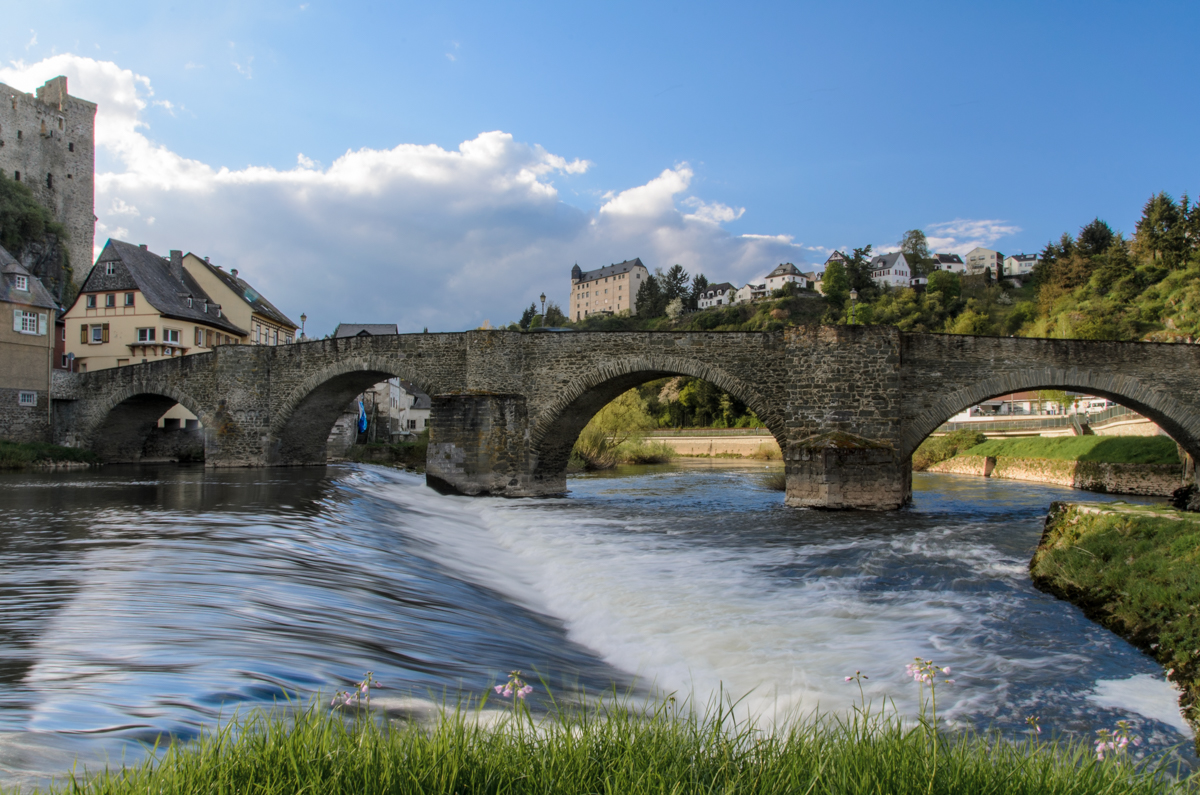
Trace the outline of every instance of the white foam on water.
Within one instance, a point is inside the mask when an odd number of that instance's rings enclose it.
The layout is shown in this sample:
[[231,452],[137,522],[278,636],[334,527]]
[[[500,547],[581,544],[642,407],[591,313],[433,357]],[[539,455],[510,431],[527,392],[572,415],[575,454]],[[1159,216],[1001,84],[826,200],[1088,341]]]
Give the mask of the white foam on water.
[[[858,688],[844,679],[859,669],[871,677],[865,684],[866,698],[880,705],[885,697],[907,716],[920,711],[917,685],[904,676],[904,666],[918,656],[975,676],[975,686],[943,686],[939,691],[939,712],[949,718],[994,714],[1005,695],[1004,674],[1022,668],[1077,668],[1083,658],[1069,650],[1034,658],[1011,659],[988,643],[961,644],[956,638],[986,636],[986,623],[1006,614],[1005,595],[986,592],[911,591],[883,593],[861,589],[866,572],[803,580],[770,573],[851,543],[834,541],[774,547],[727,547],[697,544],[664,531],[669,518],[638,519],[639,525],[540,506],[532,502],[449,498],[399,483],[379,486],[387,498],[429,516],[431,521],[405,521],[405,534],[422,540],[430,557],[466,579],[494,588],[515,602],[561,619],[573,641],[592,649],[607,662],[664,691],[693,697],[702,704],[720,690],[744,701],[749,713],[771,719],[812,712],[844,712],[859,701]],[[921,543],[923,554],[970,560],[996,578],[1025,576],[1025,567],[987,545],[939,545],[936,538]],[[853,544],[877,543],[879,555],[895,555],[887,538],[864,542],[860,537]]]
[[1091,702],[1101,707],[1133,713],[1149,719],[1167,724],[1186,736],[1192,736],[1192,730],[1181,715],[1178,703],[1180,691],[1166,679],[1148,674],[1139,674],[1125,679],[1115,680],[1097,680],[1094,691],[1086,697]]

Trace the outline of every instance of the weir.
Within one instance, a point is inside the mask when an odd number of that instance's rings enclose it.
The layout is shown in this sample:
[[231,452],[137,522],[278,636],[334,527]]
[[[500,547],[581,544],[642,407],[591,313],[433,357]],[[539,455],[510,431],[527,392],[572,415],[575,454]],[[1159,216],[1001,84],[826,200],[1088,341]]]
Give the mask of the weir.
[[929,434],[958,411],[999,394],[1036,389],[1071,389],[1112,398],[1156,422],[1193,456],[1200,454],[1200,346],[911,334],[886,326],[793,327],[773,332],[595,332],[531,333],[489,330],[317,340],[284,346],[224,346],[204,354],[83,374],[65,374],[56,382],[53,436],[58,443],[91,447],[107,461],[136,461],[145,456],[153,425],[165,402],[179,402],[202,419],[207,466],[291,466],[325,464],[325,440],[341,408],[366,386],[393,376],[411,381],[433,397],[427,479],[436,488],[468,495],[541,496],[566,492],[565,470],[572,445],[590,418],[617,395],[649,380],[676,375],[699,377],[735,396],[756,413],[779,443],[785,462],[787,504],[798,507],[893,510],[911,501],[911,454]]

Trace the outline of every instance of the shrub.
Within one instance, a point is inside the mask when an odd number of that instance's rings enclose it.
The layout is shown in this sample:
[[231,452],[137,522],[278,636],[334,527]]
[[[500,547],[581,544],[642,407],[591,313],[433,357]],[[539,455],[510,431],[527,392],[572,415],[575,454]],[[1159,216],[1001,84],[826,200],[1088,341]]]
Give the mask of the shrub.
[[923,471],[935,464],[949,459],[987,440],[983,434],[970,430],[960,430],[938,437],[929,437],[920,445],[912,457],[912,467],[914,471]]

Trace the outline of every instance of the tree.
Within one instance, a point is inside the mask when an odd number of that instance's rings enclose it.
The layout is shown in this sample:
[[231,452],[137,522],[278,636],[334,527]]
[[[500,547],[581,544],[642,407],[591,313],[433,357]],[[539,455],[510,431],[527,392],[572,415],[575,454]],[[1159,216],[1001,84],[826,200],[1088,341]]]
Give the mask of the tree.
[[550,327],[558,327],[563,325],[568,322],[568,319],[559,306],[555,302],[551,301],[547,304],[545,316],[542,320],[542,325]]
[[636,304],[638,315],[645,318],[661,317],[665,312],[667,300],[664,296],[657,276],[651,274],[642,284],[637,293]]
[[926,276],[933,261],[924,232],[918,229],[907,230],[898,244],[908,263],[914,277],[921,277]]
[[518,324],[521,330],[528,330],[531,322],[538,313],[536,303],[532,303],[529,307],[524,310]]
[[961,296],[961,280],[958,274],[947,271],[938,270],[930,273],[928,279],[927,292],[938,292],[942,294],[944,302],[948,304]]
[[822,278],[822,288],[826,302],[834,307],[842,307],[848,298],[850,289],[850,283],[844,266],[836,260],[828,263]]
[[1108,224],[1097,217],[1093,221],[1081,228],[1080,232],[1076,240],[1076,244],[1083,256],[1091,258],[1101,255],[1109,248],[1116,238],[1115,234]]
[[967,309],[955,319],[947,321],[946,332],[953,334],[987,336],[996,334],[996,327],[987,314],[979,313],[972,309]]
[[681,316],[684,311],[684,298],[680,296],[671,300],[667,305],[665,311],[668,318],[675,319]]
[[1144,207],[1143,214],[1136,227],[1136,240],[1139,255],[1150,260],[1161,260],[1163,265],[1172,271],[1185,263],[1188,251],[1188,220],[1181,215],[1180,208],[1169,194],[1161,192],[1149,200]]
[[635,387],[623,393],[605,406],[589,421],[588,426],[600,430],[611,442],[614,446],[633,438],[638,437],[655,427],[655,423],[647,411],[645,402]]
[[694,310],[698,308],[698,302],[702,294],[709,285],[707,278],[702,274],[697,274],[693,279],[689,304],[691,309]]
[[680,264],[675,264],[661,278],[661,288],[668,303],[676,298],[689,296],[688,289],[689,275]]

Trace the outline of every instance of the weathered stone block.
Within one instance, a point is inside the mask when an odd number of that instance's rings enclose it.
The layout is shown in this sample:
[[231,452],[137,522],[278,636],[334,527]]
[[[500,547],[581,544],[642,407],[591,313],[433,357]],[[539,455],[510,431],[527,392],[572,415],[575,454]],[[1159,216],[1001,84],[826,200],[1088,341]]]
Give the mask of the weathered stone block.
[[895,510],[911,500],[911,465],[899,460],[895,449],[889,445],[842,432],[832,432],[811,437],[789,446],[785,455],[786,501],[789,506],[834,509]]

